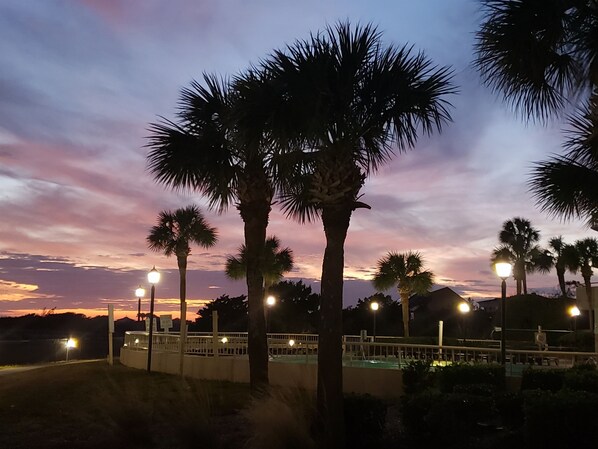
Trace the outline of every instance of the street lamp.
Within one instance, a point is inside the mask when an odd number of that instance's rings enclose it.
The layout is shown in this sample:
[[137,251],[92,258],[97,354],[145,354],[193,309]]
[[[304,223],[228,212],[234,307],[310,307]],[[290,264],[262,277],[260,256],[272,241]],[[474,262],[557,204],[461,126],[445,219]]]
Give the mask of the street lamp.
[[497,262],[495,265],[495,270],[498,277],[502,279],[501,288],[501,364],[504,366],[506,362],[506,279],[511,276],[512,266],[509,262]]
[[66,350],[66,360],[68,363],[69,357],[69,352],[71,348],[76,348],[77,346],[77,340],[72,338],[68,338],[65,344]]
[[140,286],[135,290],[135,294],[138,299],[138,306],[137,321],[139,322],[141,319],[141,298],[144,297],[145,293],[145,289]]
[[380,307],[378,302],[374,301],[370,303],[370,309],[372,310],[373,314],[373,340],[375,343],[376,337],[376,313]]
[[276,299],[273,295],[269,295],[266,299],[266,303],[265,314],[266,325],[267,333],[269,333],[269,309],[273,307],[276,303]]
[[150,309],[149,332],[148,354],[147,361],[147,373],[151,372],[151,364],[153,341],[153,328],[154,312],[155,290],[155,284],[159,282],[160,278],[160,274],[154,266],[148,273],[147,277],[148,281],[151,285],[150,296]]
[[577,317],[581,314],[580,310],[577,306],[573,305],[574,306],[569,307],[568,312],[571,317],[573,320],[573,328],[574,334],[576,331],[576,325]]
[[465,345],[466,339],[466,335],[465,318],[467,314],[471,311],[471,307],[469,303],[467,302],[462,302],[458,304],[458,309],[461,314],[461,323],[463,339],[463,345]]

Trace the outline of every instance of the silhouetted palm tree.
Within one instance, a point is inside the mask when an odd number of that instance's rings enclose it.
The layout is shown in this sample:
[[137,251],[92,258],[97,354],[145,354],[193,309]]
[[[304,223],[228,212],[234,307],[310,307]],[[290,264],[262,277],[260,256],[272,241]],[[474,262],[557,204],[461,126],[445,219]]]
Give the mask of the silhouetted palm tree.
[[529,184],[543,210],[568,218],[576,216],[594,224],[598,216],[598,194],[595,188],[598,177],[598,162],[595,132],[598,122],[598,7],[596,0],[482,0],[486,18],[477,34],[476,53],[476,65],[487,84],[495,90],[500,91],[511,104],[523,111],[526,116],[544,119],[553,114],[569,110],[572,103],[578,109],[569,119],[572,133],[566,144],[567,154],[536,165]]
[[548,242],[549,250],[548,256],[549,260],[548,265],[548,269],[553,267],[556,271],[556,275],[559,282],[559,287],[563,298],[567,298],[567,285],[565,281],[565,272],[572,269],[576,262],[577,256],[576,251],[574,246],[568,244],[563,240],[563,236],[552,237]]
[[390,159],[394,151],[401,152],[414,146],[420,133],[430,133],[450,119],[445,96],[455,91],[450,83],[451,74],[447,68],[437,68],[421,53],[414,54],[409,47],[384,46],[379,32],[370,25],[352,27],[347,23],[341,23],[274,53],[262,66],[271,79],[271,90],[263,99],[274,137],[286,151],[285,159],[295,175],[287,184],[283,204],[286,212],[304,222],[321,217],[326,238],[326,247],[322,264],[320,323],[318,354],[318,411],[324,425],[326,445],[331,448],[343,445],[342,376],[342,307],[344,244],[352,213],[355,209],[368,206],[359,201],[361,188],[367,176]]
[[576,241],[574,245],[577,258],[571,268],[574,273],[575,273],[579,270],[584,281],[584,285],[590,308],[590,329],[594,329],[594,305],[591,282],[593,271],[592,267],[598,264],[598,240],[594,238],[587,238]]
[[[263,129],[254,122],[244,123],[234,118],[234,108],[246,99],[228,83],[213,76],[204,75],[204,85],[194,81],[189,88],[183,89],[179,104],[178,123],[165,120],[150,126],[148,163],[151,172],[157,181],[175,189],[186,189],[198,192],[208,199],[210,207],[220,212],[225,211],[233,203],[238,209],[244,224],[247,270],[246,276],[248,303],[248,350],[250,370],[250,383],[253,390],[260,390],[268,384],[268,359],[263,302],[263,278],[259,267],[263,252],[267,226],[275,189],[271,177],[271,159],[268,152],[270,147],[264,139]],[[247,78],[254,80],[253,74],[247,74]],[[244,93],[251,94],[250,88]]]
[[433,284],[433,272],[423,269],[423,260],[420,254],[416,252],[400,253],[396,253],[390,252],[386,257],[378,261],[378,267],[373,279],[373,283],[376,289],[383,290],[396,286],[401,299],[404,332],[404,336],[409,337],[409,322],[410,318],[409,299],[413,294],[419,294],[424,295],[429,291]]
[[493,263],[498,260],[509,260],[513,265],[513,275],[516,281],[518,295],[527,294],[527,273],[532,272],[537,268],[536,259],[541,252],[541,250],[537,244],[540,238],[539,231],[531,226],[530,220],[518,217],[516,217],[511,220],[504,221],[502,230],[499,233],[499,240],[502,245],[494,249],[492,258],[491,259]]
[[167,256],[176,256],[180,280],[180,373],[183,376],[183,368],[186,334],[186,279],[187,261],[191,251],[191,244],[194,243],[207,249],[216,243],[217,235],[215,228],[210,227],[197,206],[192,205],[185,208],[181,208],[174,211],[164,211],[160,212],[157,225],[151,228],[147,241],[150,249],[158,252],[162,252]]
[[[271,236],[266,239],[265,246],[260,268],[264,281],[264,296],[268,295],[269,288],[276,283],[280,282],[284,274],[292,270],[293,266],[293,256],[292,251],[289,247],[280,249],[280,242],[277,237]],[[245,245],[241,245],[238,256],[228,256],[225,267],[225,271],[227,276],[232,279],[242,279],[246,277],[247,253]]]

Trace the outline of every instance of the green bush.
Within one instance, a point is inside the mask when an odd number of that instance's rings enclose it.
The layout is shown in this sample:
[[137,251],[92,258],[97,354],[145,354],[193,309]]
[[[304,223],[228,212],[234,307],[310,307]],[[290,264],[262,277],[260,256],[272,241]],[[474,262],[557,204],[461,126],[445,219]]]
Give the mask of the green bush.
[[578,369],[574,368],[565,372],[563,383],[563,387],[571,390],[598,393],[598,372],[594,369]]
[[429,431],[425,418],[430,411],[433,404],[437,403],[441,398],[442,394],[432,391],[426,391],[416,394],[403,396],[400,401],[399,406],[400,419],[403,433],[408,437],[417,438],[421,438],[428,435]]
[[490,386],[498,390],[504,390],[505,386],[505,372],[503,366],[496,364],[476,364],[472,365],[466,364],[456,364],[442,368],[438,373],[438,385],[441,392],[445,393],[449,393],[453,392],[456,386],[483,384]]
[[453,389],[454,394],[455,393],[472,395],[475,396],[492,397],[496,391],[496,387],[494,385],[485,383],[476,383],[474,384],[469,384],[455,385]]
[[562,389],[565,370],[559,369],[539,369],[527,368],[522,374],[521,390],[535,390],[537,389],[555,392]]
[[519,392],[515,393],[506,392],[502,392],[495,395],[494,400],[495,406],[499,414],[503,426],[513,430],[521,428],[524,423],[523,400],[523,394]]
[[525,422],[524,431],[527,444],[529,448],[566,448],[570,447],[585,448],[595,447],[598,436],[598,395],[585,392],[563,390],[556,393],[545,391],[535,391],[525,392],[524,407]]
[[455,393],[445,394],[429,391],[418,395],[404,396],[401,401],[400,411],[404,434],[409,441],[411,447],[429,447],[433,444],[445,447],[467,447],[473,440],[479,430],[478,423],[490,420],[497,415],[491,397]]
[[344,406],[347,448],[356,448],[375,447],[381,438],[383,434],[386,419],[387,407],[382,400],[366,394],[367,395],[347,395],[344,399]]
[[402,371],[402,377],[404,393],[408,395],[419,394],[432,387],[435,381],[435,374],[431,370],[431,362],[427,361],[411,361]]

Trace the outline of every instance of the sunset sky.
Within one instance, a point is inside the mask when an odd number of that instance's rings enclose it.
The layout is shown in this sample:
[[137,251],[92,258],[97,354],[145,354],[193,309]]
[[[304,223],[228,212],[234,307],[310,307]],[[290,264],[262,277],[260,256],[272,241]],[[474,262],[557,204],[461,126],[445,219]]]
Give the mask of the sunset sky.
[[[175,259],[148,252],[145,238],[161,210],[198,204],[219,234],[219,243],[208,251],[195,247],[189,260],[188,291],[190,319],[204,301],[224,294],[237,295],[245,293],[244,281],[227,281],[223,274],[224,260],[243,243],[243,225],[235,208],[222,215],[207,210],[201,197],[174,193],[155,183],[146,169],[148,125],[160,116],[173,119],[180,90],[205,72],[232,76],[272,52],[340,20],[377,24],[386,43],[412,44],[438,64],[452,66],[460,93],[452,98],[454,121],[433,137],[420,139],[414,151],[398,155],[365,183],[363,200],[373,208],[354,212],[345,249],[345,306],[376,292],[369,282],[377,261],[389,251],[420,250],[440,286],[449,286],[467,298],[496,297],[501,287],[488,262],[503,221],[521,215],[541,231],[543,245],[552,237],[562,234],[568,242],[594,234],[579,222],[564,223],[540,213],[526,187],[531,164],[561,151],[563,123],[556,120],[546,125],[526,122],[483,85],[472,67],[474,34],[481,19],[478,0],[311,1],[253,0],[200,1],[124,0],[5,0],[0,3],[0,316],[40,313],[45,309],[81,312],[91,316],[105,314],[108,303],[115,304],[119,316],[136,314],[135,287],[146,284],[146,273],[154,264],[164,277],[157,289],[157,313],[178,310],[178,276]],[[324,242],[321,222],[301,225],[288,220],[275,208],[268,230],[294,251],[296,267],[288,278],[306,280],[317,292]],[[530,277],[530,289],[555,293],[557,285],[555,274]]]

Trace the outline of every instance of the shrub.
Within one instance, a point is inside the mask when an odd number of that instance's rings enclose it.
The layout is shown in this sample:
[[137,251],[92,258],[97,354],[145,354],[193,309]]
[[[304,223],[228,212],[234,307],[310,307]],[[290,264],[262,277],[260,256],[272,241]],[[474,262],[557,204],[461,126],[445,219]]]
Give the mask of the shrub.
[[310,429],[314,414],[311,398],[301,391],[289,390],[274,390],[271,394],[255,402],[243,413],[248,422],[252,434],[246,447],[258,449],[276,449],[280,448],[297,449],[307,449],[317,447],[310,434]]
[[402,377],[404,393],[408,395],[419,394],[430,388],[434,385],[435,378],[434,374],[431,370],[431,362],[427,361],[411,361],[402,371]]
[[492,397],[496,391],[496,387],[494,385],[485,383],[476,383],[474,384],[469,384],[455,385],[453,389],[454,394],[455,393],[472,395],[475,396]]
[[368,395],[349,395],[344,397],[344,406],[347,448],[375,447],[381,438],[383,433],[386,419],[387,406],[382,400]]
[[533,390],[537,389],[550,391],[554,392],[558,391],[562,388],[565,371],[557,369],[544,369],[540,370],[531,368],[527,368],[522,375],[521,390]]
[[556,393],[544,391],[526,392],[524,403],[525,424],[524,428],[528,447],[535,448],[575,447],[584,448],[595,447],[598,436],[598,395],[585,392],[563,390]]
[[472,365],[466,364],[456,364],[442,368],[438,374],[438,385],[441,392],[448,393],[453,392],[456,386],[483,384],[490,386],[497,390],[504,390],[505,384],[505,372],[503,366],[495,364],[476,364]]
[[571,390],[598,393],[598,372],[594,369],[578,369],[574,368],[565,372],[563,383],[563,387]]
[[510,429],[518,429],[522,427],[524,423],[523,400],[523,396],[521,392],[514,393],[502,392],[495,395],[494,400],[495,406],[501,419],[502,425]]
[[402,429],[405,435],[409,437],[421,438],[429,434],[429,429],[426,422],[426,415],[430,412],[432,405],[440,400],[441,394],[437,392],[429,391],[425,391],[421,393],[402,397],[399,404],[399,410]]

